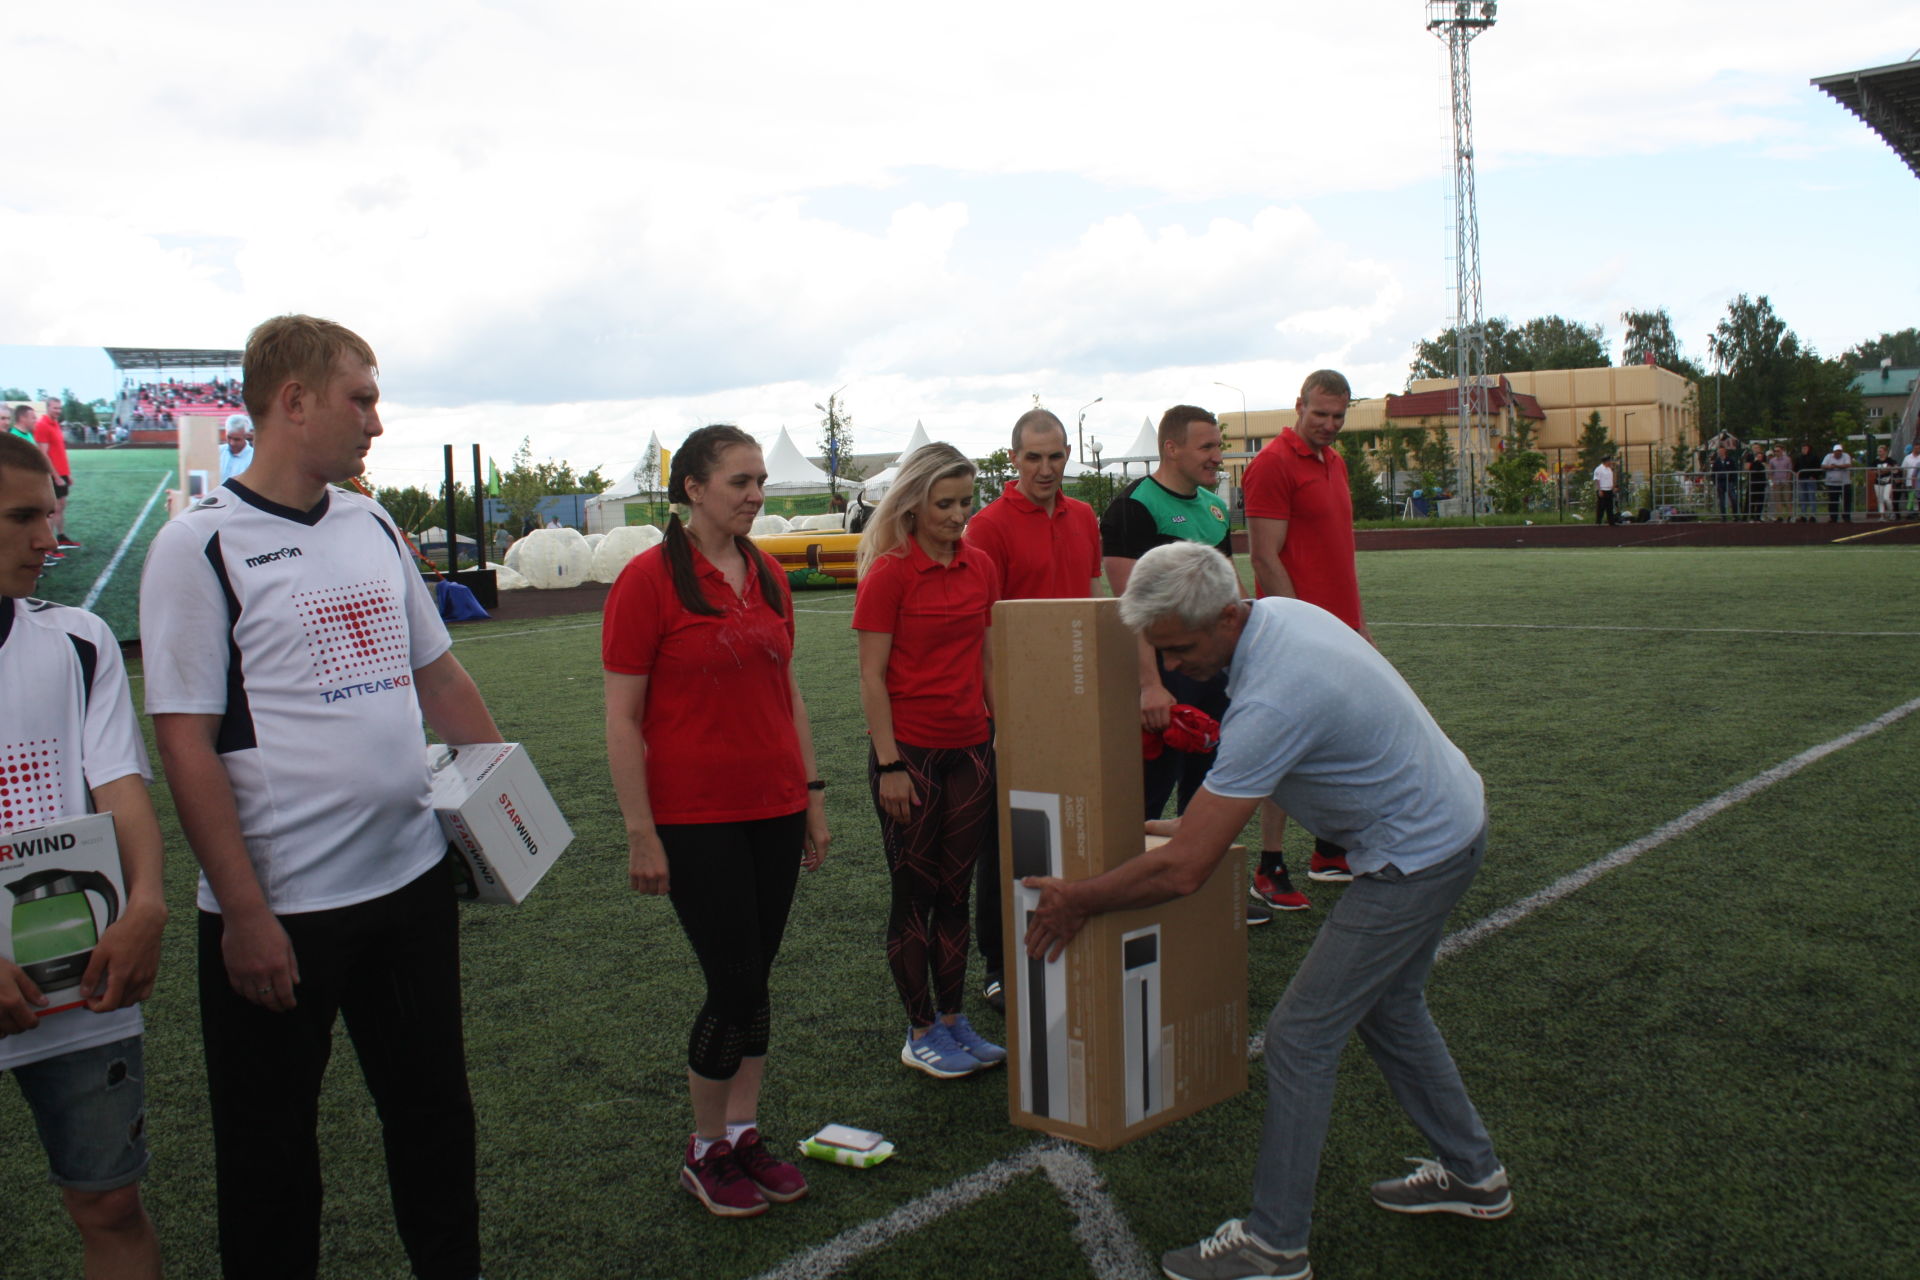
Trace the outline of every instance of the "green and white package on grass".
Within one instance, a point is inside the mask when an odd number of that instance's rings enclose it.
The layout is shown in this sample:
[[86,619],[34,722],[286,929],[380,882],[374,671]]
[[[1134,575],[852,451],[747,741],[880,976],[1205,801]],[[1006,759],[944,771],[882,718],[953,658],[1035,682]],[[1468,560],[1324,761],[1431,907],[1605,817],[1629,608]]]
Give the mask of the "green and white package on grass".
[[856,1168],[869,1168],[890,1158],[896,1148],[877,1133],[831,1123],[798,1144],[801,1153],[812,1158]]

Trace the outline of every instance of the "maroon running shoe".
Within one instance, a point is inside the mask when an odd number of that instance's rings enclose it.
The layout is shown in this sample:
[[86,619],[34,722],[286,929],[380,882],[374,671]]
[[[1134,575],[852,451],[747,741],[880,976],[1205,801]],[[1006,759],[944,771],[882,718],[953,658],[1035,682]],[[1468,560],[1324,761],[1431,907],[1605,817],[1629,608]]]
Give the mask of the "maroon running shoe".
[[725,1217],[744,1217],[765,1213],[768,1202],[736,1159],[731,1145],[724,1139],[714,1142],[705,1155],[696,1159],[694,1155],[694,1139],[690,1137],[680,1177],[681,1184],[701,1201],[712,1214]]
[[734,1159],[766,1200],[778,1203],[790,1203],[806,1196],[809,1189],[807,1182],[796,1166],[778,1159],[769,1151],[756,1128],[750,1127],[742,1133],[734,1149]]

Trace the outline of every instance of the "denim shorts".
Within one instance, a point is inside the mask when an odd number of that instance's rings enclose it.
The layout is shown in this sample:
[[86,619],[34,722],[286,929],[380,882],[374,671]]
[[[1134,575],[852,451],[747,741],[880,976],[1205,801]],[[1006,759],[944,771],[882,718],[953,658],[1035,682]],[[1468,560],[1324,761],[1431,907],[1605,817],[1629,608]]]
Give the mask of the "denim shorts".
[[49,1162],[51,1182],[81,1192],[105,1192],[139,1181],[149,1162],[145,1131],[143,1040],[137,1036],[10,1068],[33,1114]]

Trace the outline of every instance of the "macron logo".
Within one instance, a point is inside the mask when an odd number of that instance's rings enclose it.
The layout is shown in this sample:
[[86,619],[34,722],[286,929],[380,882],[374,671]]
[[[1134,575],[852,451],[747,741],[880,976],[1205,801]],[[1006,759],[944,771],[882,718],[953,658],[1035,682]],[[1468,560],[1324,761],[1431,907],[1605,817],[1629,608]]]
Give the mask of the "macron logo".
[[285,547],[280,549],[245,559],[244,564],[248,567],[256,567],[284,559],[301,557],[303,553],[299,547]]

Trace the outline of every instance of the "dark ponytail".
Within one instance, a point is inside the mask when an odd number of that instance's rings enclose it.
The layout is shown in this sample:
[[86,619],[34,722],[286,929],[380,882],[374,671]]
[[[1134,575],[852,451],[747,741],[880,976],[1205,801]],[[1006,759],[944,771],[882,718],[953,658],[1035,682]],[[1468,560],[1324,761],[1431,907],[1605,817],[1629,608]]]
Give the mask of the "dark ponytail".
[[[691,502],[685,486],[689,478],[706,483],[722,449],[735,445],[759,446],[753,438],[736,427],[723,423],[700,428],[690,434],[671,458],[667,492],[670,503],[685,504]],[[705,597],[692,563],[692,544],[676,511],[669,515],[664,538],[665,554],[677,597],[688,612],[706,616],[721,616],[725,612]],[[784,600],[771,560],[746,537],[735,537],[736,546],[754,572],[764,600],[777,616],[784,616]]]

